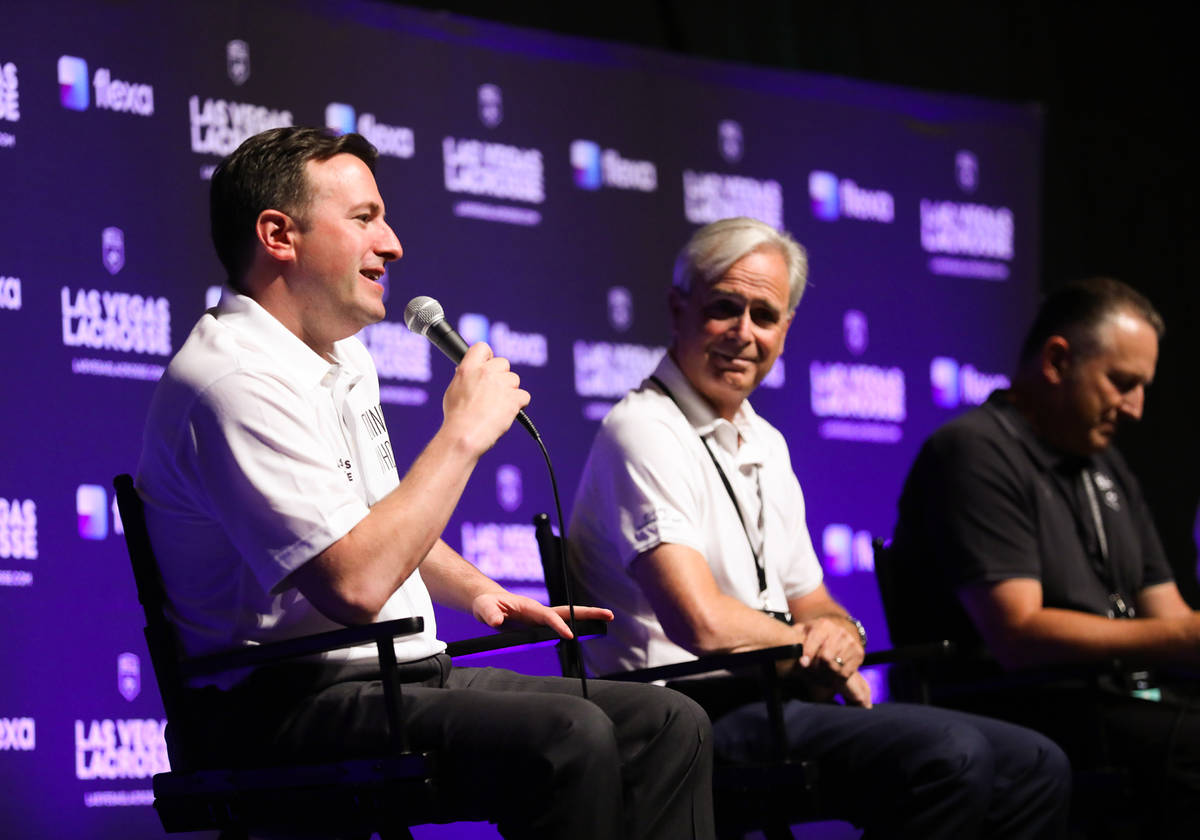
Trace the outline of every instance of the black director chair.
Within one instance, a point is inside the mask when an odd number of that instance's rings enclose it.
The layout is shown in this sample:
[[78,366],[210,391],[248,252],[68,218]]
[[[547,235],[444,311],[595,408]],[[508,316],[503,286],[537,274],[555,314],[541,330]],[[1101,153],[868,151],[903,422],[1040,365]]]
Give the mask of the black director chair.
[[[757,699],[766,701],[773,753],[764,761],[739,763],[718,761],[714,769],[713,788],[718,835],[725,838],[742,837],[751,830],[760,829],[769,840],[792,838],[790,824],[834,819],[822,805],[819,762],[790,757],[786,750],[786,732],[782,706],[786,690],[776,664],[796,660],[802,653],[802,645],[794,644],[736,653],[707,655],[689,662],[603,675],[603,679],[643,682],[664,681],[670,687],[692,696],[716,718],[727,709],[710,708],[701,689],[718,680],[690,680],[686,678],[718,672],[734,672],[747,702]],[[567,583],[564,579],[560,552],[565,551],[566,543],[553,531],[546,513],[535,514],[533,520],[551,605],[566,603]],[[942,655],[948,643],[937,643],[910,649],[868,653],[863,666],[924,660]],[[564,675],[573,677],[584,669],[573,646],[560,644],[558,651]]]
[[[166,715],[171,772],[154,775],[155,808],[167,833],[219,829],[223,838],[244,838],[251,834],[368,838],[374,832],[386,840],[411,837],[410,825],[460,820],[437,801],[437,753],[409,750],[404,743],[399,701],[402,689],[397,673],[392,639],[422,630],[422,618],[408,618],[360,626],[198,657],[184,657],[175,629],[164,613],[167,598],[145,524],[143,506],[128,474],[113,479],[138,593],[146,618],[145,636]],[[300,765],[215,768],[199,765],[203,747],[188,724],[188,679],[237,669],[278,663],[293,658],[372,642],[376,645],[388,713],[391,748],[386,756]],[[559,637],[547,628],[529,628],[449,644],[449,655],[462,656],[519,645],[549,643]],[[578,622],[578,633],[589,637],[604,633],[602,622]]]

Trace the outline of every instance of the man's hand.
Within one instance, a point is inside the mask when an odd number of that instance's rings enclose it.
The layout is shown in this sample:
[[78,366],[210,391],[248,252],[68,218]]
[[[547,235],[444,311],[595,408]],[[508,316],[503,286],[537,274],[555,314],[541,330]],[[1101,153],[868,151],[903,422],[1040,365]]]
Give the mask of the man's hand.
[[[572,634],[565,620],[569,614],[568,606],[548,607],[530,598],[504,591],[480,593],[471,604],[472,613],[477,620],[490,627],[498,629],[510,622],[516,622],[528,625],[547,625],[565,639],[572,639]],[[609,609],[587,606],[575,606],[575,617],[578,621],[596,619],[610,622],[614,615]]]
[[518,411],[530,403],[530,393],[520,388],[519,376],[511,370],[507,359],[493,356],[491,348],[481,341],[470,348],[458,366],[454,376],[443,397],[443,429],[475,455],[480,455],[487,451],[511,425]]
[[799,622],[796,627],[800,634],[804,652],[798,663],[803,669],[814,668],[818,671],[825,670],[845,680],[855,673],[862,663],[865,653],[856,634],[851,631],[849,622],[834,616],[823,616],[811,620]]
[[858,706],[866,708],[872,708],[872,701],[869,685],[861,673],[856,671],[845,683],[838,693],[842,696],[847,705]]

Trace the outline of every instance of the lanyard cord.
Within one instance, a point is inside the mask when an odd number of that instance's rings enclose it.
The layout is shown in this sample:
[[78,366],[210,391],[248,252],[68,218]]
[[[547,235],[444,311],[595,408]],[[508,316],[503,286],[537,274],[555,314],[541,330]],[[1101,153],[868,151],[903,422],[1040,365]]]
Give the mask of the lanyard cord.
[[[720,464],[707,439],[702,435],[698,435],[716,470],[734,507],[744,531],[754,561],[759,587],[760,596],[765,596],[767,585],[765,564],[755,546],[742,511],[728,477]],[[667,387],[657,376],[651,375],[650,379],[675,405],[686,418],[686,414],[671,391]]]
[[[1116,570],[1110,559],[1107,536],[1097,498],[1090,469],[1085,466],[1080,470],[1080,478],[1083,485],[1097,540],[1100,557],[1100,562],[1093,565],[1101,582],[1109,589],[1110,617],[1119,618],[1130,618],[1134,616],[1134,610],[1124,599],[1119,589]],[[1002,412],[989,403],[983,405],[1008,433],[1019,442],[1023,443],[1019,432]],[[1070,504],[1071,510],[1075,511],[1075,504]]]

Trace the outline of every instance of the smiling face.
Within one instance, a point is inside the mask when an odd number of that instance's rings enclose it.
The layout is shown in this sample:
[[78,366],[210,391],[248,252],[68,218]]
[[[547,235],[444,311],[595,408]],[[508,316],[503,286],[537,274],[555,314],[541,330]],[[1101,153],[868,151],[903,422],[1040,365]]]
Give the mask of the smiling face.
[[697,284],[689,293],[671,288],[669,300],[673,323],[672,356],[688,380],[722,417],[730,421],[741,404],[769,372],[782,351],[791,318],[788,308],[789,292],[789,275],[786,261],[777,249],[769,247],[749,253],[737,261],[718,279],[704,288]]
[[1118,310],[1101,322],[1096,331],[1097,350],[1083,355],[1072,353],[1066,340],[1056,335],[1048,340],[1043,358],[1043,373],[1055,389],[1055,403],[1044,419],[1044,431],[1051,442],[1066,451],[1082,455],[1097,453],[1111,445],[1120,422],[1141,419],[1146,388],[1154,378],[1159,341],[1153,327],[1142,318],[1126,310]]
[[395,234],[384,220],[384,206],[372,173],[362,160],[352,154],[339,154],[324,161],[309,161],[306,165],[310,202],[296,220],[295,263],[288,282],[300,323],[301,338],[318,352],[327,352],[332,342],[356,334],[362,327],[380,320],[385,316],[381,279],[387,262],[400,258],[403,250]]

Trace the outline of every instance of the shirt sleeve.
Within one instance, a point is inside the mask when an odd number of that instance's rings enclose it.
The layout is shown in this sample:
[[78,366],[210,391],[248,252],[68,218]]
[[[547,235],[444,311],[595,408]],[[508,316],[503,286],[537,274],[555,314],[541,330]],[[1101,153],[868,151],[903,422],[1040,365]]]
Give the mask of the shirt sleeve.
[[606,422],[597,439],[587,470],[602,503],[591,507],[592,514],[609,520],[593,523],[593,527],[608,530],[617,554],[626,568],[637,556],[665,543],[685,545],[704,555],[706,551],[701,525],[704,505],[701,496],[703,482],[696,472],[696,457],[687,451],[692,440],[683,438],[663,420],[653,417],[633,418],[619,415]]
[[785,596],[790,601],[815,591],[823,581],[823,571],[813,546],[806,520],[806,506],[800,483],[791,467],[790,453],[783,435],[774,430],[775,435],[774,447],[780,452],[777,457],[773,451],[771,460],[762,468],[776,473],[772,478],[771,485],[783,488],[784,492],[765,500],[767,504],[777,507],[774,518],[783,523],[787,531],[783,541],[770,541],[770,551],[778,547],[785,553],[779,564],[781,580]]
[[226,525],[227,533],[266,592],[272,592],[294,570],[342,537],[369,512],[366,503],[349,487],[345,475],[337,466],[338,453],[323,435],[316,405],[289,385],[266,372],[239,371],[217,381],[197,398],[188,417],[180,454],[215,519]]
[[925,443],[917,458],[905,492],[906,516],[920,521],[933,559],[951,587],[1016,578],[1042,579],[1035,518],[1009,454],[995,442],[969,428],[949,426]]

